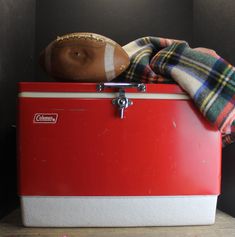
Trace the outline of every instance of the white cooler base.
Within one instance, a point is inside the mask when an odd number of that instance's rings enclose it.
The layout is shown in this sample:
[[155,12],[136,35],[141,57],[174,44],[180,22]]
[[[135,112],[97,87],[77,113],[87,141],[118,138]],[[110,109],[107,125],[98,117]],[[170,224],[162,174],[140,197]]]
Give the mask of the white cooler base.
[[209,195],[205,196],[130,196],[110,197],[104,196],[100,197],[94,196],[71,197],[25,196],[21,196],[21,203],[23,222],[25,226],[40,227],[115,227],[138,226],[166,226],[189,225],[204,225],[213,224],[215,220],[215,216],[217,199],[217,195]]

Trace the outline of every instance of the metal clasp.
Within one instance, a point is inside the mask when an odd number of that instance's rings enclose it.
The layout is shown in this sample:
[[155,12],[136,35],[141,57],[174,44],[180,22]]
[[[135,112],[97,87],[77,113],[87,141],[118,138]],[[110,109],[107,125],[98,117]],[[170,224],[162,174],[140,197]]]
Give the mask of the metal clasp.
[[120,117],[122,120],[124,117],[124,112],[129,106],[133,105],[133,101],[132,101],[125,96],[125,89],[128,88],[137,88],[137,90],[141,92],[145,92],[146,91],[146,87],[145,84],[141,83],[99,83],[97,86],[97,91],[101,92],[106,88],[115,88],[119,89],[119,95],[114,99],[112,101],[113,104],[116,105],[119,111]]
[[125,109],[129,108],[128,107],[128,106],[133,105],[133,101],[129,100],[125,95],[125,91],[121,89],[119,91],[119,96],[112,100],[112,103],[117,106],[119,110],[120,118],[123,119],[124,117],[124,113]]

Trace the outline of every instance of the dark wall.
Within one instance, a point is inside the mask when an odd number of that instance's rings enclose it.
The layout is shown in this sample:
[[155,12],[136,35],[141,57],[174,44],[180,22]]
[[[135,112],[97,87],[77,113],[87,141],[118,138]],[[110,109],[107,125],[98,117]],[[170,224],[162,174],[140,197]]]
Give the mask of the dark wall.
[[[36,25],[36,59],[39,53],[45,46],[59,35],[65,34],[69,32],[92,32],[102,34],[113,39],[122,45],[140,37],[149,35],[173,38],[182,39],[192,42],[193,0],[143,0],[139,1],[133,0],[121,0],[117,1],[105,0],[68,0],[64,1],[50,0],[41,0],[37,2]],[[45,75],[36,64],[36,76],[38,80],[43,80]]]
[[226,212],[235,217],[235,144],[233,144],[223,149],[222,171],[222,187],[221,194],[218,200],[218,208]]
[[218,54],[220,55],[232,64],[235,65],[235,0],[194,0],[194,20],[193,24],[194,30],[194,46],[202,46],[211,48],[217,51]]
[[34,64],[33,60],[34,52],[34,37],[35,33],[34,29],[35,15],[35,1],[31,0],[0,0],[0,72],[0,151],[0,218],[17,204],[16,188],[16,127],[16,104],[17,82],[23,80],[25,81],[34,79]]

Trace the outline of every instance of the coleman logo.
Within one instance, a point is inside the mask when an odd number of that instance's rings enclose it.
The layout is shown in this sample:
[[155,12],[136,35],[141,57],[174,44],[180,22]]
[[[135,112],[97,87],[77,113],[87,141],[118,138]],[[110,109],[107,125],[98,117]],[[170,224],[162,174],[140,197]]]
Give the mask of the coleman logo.
[[56,113],[36,113],[34,116],[33,122],[36,123],[50,123],[55,124],[57,122],[58,114]]

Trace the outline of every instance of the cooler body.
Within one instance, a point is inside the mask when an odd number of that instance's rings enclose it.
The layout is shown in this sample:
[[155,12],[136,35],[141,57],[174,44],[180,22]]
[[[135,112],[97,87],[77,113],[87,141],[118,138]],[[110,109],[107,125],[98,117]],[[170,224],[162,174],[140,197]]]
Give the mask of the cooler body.
[[[217,197],[220,193],[221,159],[221,140],[220,133],[206,121],[194,106],[192,102],[177,85],[146,85],[146,90],[141,92],[134,88],[125,87],[121,89],[105,86],[100,92],[96,84],[66,83],[19,83],[18,153],[19,189],[24,225],[29,226],[56,226],[60,227],[79,226],[157,226],[210,224],[214,222]],[[120,109],[120,95],[128,100],[128,105],[124,109]]]

